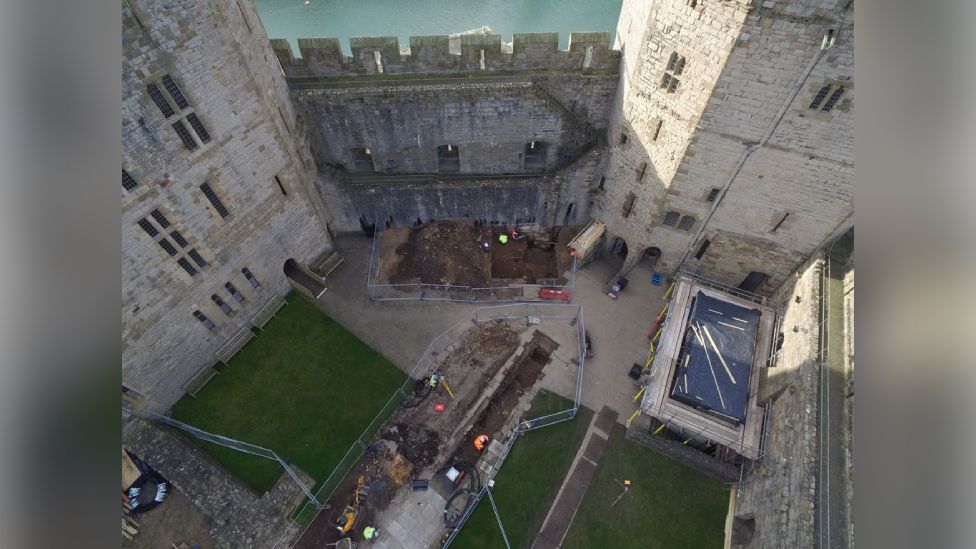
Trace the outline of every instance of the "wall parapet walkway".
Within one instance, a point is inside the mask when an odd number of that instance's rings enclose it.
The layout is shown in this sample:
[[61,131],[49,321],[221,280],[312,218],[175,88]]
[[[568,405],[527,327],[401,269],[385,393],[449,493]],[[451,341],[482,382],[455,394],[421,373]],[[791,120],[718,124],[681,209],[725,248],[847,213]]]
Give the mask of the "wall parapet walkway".
[[271,46],[288,78],[324,76],[357,76],[387,74],[412,74],[453,73],[475,71],[510,71],[551,70],[596,71],[617,70],[621,56],[621,51],[610,49],[610,32],[571,32],[567,51],[559,49],[559,33],[515,33],[510,47],[496,34],[413,36],[409,38],[409,49],[401,49],[398,37],[354,37],[349,40],[351,56],[344,55],[338,38],[299,38],[297,42],[301,57],[295,57],[290,43],[285,39],[271,39]]

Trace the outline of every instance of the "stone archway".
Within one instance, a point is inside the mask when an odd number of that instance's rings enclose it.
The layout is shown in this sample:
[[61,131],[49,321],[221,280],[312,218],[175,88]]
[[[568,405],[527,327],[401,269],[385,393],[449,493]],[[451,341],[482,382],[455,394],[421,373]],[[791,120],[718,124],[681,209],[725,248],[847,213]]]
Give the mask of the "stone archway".
[[621,237],[616,237],[611,244],[609,248],[609,252],[607,256],[607,260],[616,270],[620,271],[627,263],[629,252],[628,246],[626,240]]
[[310,271],[309,269],[292,258],[288,258],[283,265],[283,270],[284,274],[294,288],[301,293],[310,299],[317,300],[325,292],[326,287],[321,278]]
[[638,266],[652,272],[654,271],[661,257],[661,250],[656,247],[647,247],[638,262]]

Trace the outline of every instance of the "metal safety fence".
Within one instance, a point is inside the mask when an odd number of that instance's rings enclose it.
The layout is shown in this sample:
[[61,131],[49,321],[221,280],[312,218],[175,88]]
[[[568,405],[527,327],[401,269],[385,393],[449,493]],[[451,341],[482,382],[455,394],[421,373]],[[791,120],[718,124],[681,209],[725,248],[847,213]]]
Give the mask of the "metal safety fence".
[[211,433],[161,414],[149,411],[144,412],[146,418],[160,422],[184,431],[197,438],[242,452],[254,455],[278,462],[300,487],[305,494],[315,505],[319,504],[311,490],[300,477],[297,473],[285,460],[272,450],[228,437]]
[[[364,455],[372,440],[383,424],[412,393],[416,380],[437,372],[444,358],[460,345],[465,334],[474,325],[497,321],[511,322],[526,326],[548,321],[566,322],[574,327],[578,337],[579,362],[576,393],[572,406],[565,410],[520,422],[510,433],[501,456],[492,466],[486,479],[493,479],[503,463],[516,439],[530,431],[572,419],[576,416],[580,404],[585,344],[581,305],[521,303],[478,308],[432,340],[405,380],[394,392],[382,408],[356,439],[326,479],[318,483],[303,505],[296,511],[274,544],[274,548],[291,546],[298,541],[324,507],[317,502],[327,502]],[[475,497],[475,501],[465,511],[455,530],[451,532],[450,540],[456,535],[472,510],[486,493],[484,488]]]
[[498,525],[506,545],[510,549],[510,544],[500,515],[494,502],[491,490],[491,485],[518,439],[534,430],[554,425],[575,418],[581,405],[582,387],[585,359],[585,329],[582,311],[582,306],[549,304],[545,305],[531,304],[516,304],[478,308],[475,313],[475,322],[484,322],[496,320],[512,320],[524,318],[531,325],[534,319],[568,320],[576,329],[578,344],[578,364],[575,394],[572,408],[519,422],[507,436],[502,452],[486,473],[481,490],[473,496],[473,500],[465,509],[457,524],[442,545],[442,549],[448,548],[454,541],[483,498],[487,497],[491,505]]
[[478,287],[459,285],[416,283],[386,283],[381,281],[380,246],[382,231],[377,228],[373,235],[373,243],[367,272],[366,295],[371,301],[444,301],[474,303],[517,302],[546,302],[540,294],[542,290],[561,290],[567,292],[567,301],[571,300],[571,291],[574,287],[577,268],[577,258],[573,256],[568,283],[559,284],[557,279],[542,279],[536,284],[513,284],[502,286]]

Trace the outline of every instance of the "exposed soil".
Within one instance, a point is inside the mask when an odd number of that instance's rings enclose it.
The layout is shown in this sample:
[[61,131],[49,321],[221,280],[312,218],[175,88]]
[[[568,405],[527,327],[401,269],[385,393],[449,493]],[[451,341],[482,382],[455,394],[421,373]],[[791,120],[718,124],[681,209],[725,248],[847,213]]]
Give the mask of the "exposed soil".
[[410,230],[407,241],[398,246],[395,251],[398,262],[389,280],[394,284],[417,283],[485,287],[489,282],[488,253],[482,246],[491,236],[490,229],[475,226],[473,221],[444,220],[435,222]]
[[415,469],[422,469],[432,464],[436,459],[440,443],[440,435],[422,425],[397,422],[381,431],[380,438],[384,440],[395,442],[401,451],[404,458],[412,464]]
[[486,434],[493,439],[501,435],[501,431],[524,392],[533,386],[547,363],[556,345],[554,341],[537,331],[516,364],[490,398],[487,406],[462,438],[458,447],[454,452],[453,461],[462,460],[472,463],[478,462],[480,455],[473,444],[474,438],[481,434]]
[[[518,284],[564,284],[568,282],[560,276],[573,265],[566,244],[579,232],[579,225],[521,232],[521,239],[510,238],[504,245],[497,239],[500,234],[510,234],[510,227],[477,225],[471,219],[433,221],[421,226],[412,228],[391,228],[382,233],[379,249],[378,283],[455,285],[480,288]],[[484,242],[490,243],[490,253],[484,249]]]
[[[453,448],[445,448],[445,443],[460,427],[460,422],[470,407],[478,400],[482,389],[515,352],[519,342],[519,333],[503,320],[475,326],[465,332],[437,363],[436,370],[444,378],[457,400],[452,399],[443,384],[415,408],[399,408],[379,429],[362,457],[342,481],[327,504],[329,508],[321,512],[295,546],[310,549],[339,541],[340,535],[334,524],[347,504],[351,504],[359,476],[364,475],[369,494],[361,498],[361,509],[350,537],[361,542],[361,527],[371,521],[385,509],[398,491],[413,478],[424,477],[446,460]],[[438,403],[446,405],[444,412],[436,412],[433,406]]]

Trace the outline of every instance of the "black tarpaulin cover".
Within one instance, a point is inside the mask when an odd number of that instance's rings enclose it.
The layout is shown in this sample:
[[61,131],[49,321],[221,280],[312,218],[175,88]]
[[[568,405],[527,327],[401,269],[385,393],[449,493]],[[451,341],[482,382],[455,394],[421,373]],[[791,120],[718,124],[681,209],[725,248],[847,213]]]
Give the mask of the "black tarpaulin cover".
[[708,296],[699,290],[694,300],[679,355],[671,392],[672,398],[720,416],[739,424],[744,421],[749,392],[749,384],[755,349],[760,313],[758,309],[750,309]]

